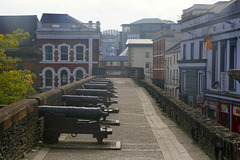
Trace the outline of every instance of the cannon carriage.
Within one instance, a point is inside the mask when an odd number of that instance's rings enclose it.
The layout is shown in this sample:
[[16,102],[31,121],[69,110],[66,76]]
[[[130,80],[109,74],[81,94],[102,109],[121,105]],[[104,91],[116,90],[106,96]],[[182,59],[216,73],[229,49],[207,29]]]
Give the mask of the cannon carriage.
[[70,133],[75,136],[75,135],[80,134],[92,134],[93,138],[97,138],[98,143],[102,143],[103,142],[103,138],[107,138],[109,134],[112,134],[112,130],[113,129],[108,126],[102,126],[100,119],[108,116],[108,112],[104,112],[99,108],[90,108],[82,107],[50,106],[40,106],[38,107],[39,111],[39,115],[44,117],[44,124],[43,141],[50,144],[57,143],[60,135],[60,133]]

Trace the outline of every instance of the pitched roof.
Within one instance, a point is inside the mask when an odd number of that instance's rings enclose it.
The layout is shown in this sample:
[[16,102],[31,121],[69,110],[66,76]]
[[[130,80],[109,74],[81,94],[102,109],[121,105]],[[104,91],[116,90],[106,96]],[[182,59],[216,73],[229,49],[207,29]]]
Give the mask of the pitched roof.
[[222,11],[227,7],[229,6],[237,0],[232,0],[228,2],[220,2],[222,3],[218,2],[213,5],[214,7],[207,12],[212,12],[216,14],[220,13]]
[[42,22],[40,23],[72,23],[76,24],[83,23],[78,20],[72,17],[67,14],[55,14],[47,13],[43,13],[43,14],[40,21]]
[[143,18],[145,19],[141,19],[130,24],[146,24],[161,23],[172,24],[175,22],[168,20],[162,20],[158,18]]
[[120,56],[128,56],[128,47],[126,47],[123,52],[118,55]]
[[36,15],[30,15],[28,16],[0,16],[0,33],[3,34],[11,33],[16,30],[18,29],[22,29],[25,31],[23,32],[27,32],[31,35],[36,33],[35,32],[37,25],[38,19]]

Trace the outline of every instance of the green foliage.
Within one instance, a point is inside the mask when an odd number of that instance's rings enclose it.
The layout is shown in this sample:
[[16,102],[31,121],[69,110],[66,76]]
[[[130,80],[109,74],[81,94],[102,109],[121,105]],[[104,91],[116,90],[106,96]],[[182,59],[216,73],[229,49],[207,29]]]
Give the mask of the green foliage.
[[20,58],[15,58],[9,57],[4,54],[6,48],[17,48],[22,39],[26,39],[30,37],[28,33],[24,32],[21,28],[13,32],[13,34],[8,34],[4,35],[0,34],[0,104],[10,104],[25,98],[29,95],[35,92],[35,91],[32,86],[33,82],[33,78],[35,78],[35,75],[31,73],[27,70],[12,70],[17,62],[22,60],[18,59]]

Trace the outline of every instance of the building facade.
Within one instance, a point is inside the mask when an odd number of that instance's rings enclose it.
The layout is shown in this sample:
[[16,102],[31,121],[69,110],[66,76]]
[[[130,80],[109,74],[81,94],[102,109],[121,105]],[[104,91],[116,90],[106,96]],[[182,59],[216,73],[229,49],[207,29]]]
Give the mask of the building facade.
[[227,2],[218,2],[212,5],[196,5],[184,11],[184,13],[180,22],[182,27],[181,40],[181,54],[179,63],[181,83],[180,88],[180,95],[181,99],[191,106],[197,109],[227,128],[234,132],[240,133],[240,98],[240,84],[235,80],[227,75],[227,70],[232,69],[240,69],[240,38],[240,10],[239,12],[240,4],[240,0],[232,0]]
[[39,77],[40,75],[39,84],[40,88],[43,90],[60,86],[73,82],[92,75],[93,68],[99,66],[100,44],[100,23],[98,22],[94,24],[90,21],[87,23],[83,23],[70,16],[66,14],[43,14],[41,19],[37,27],[37,38],[38,42],[39,50],[41,56],[39,68]]
[[153,58],[153,43],[151,39],[128,39],[126,43],[126,44],[128,48],[128,66],[131,67],[140,67],[144,69],[144,74],[146,79],[150,81],[151,81],[152,77]]
[[179,90],[179,69],[177,61],[180,56],[180,42],[179,42],[171,48],[165,52],[165,74],[164,89],[167,93],[173,97],[177,98],[178,100]]
[[[163,31],[156,33],[153,37],[153,75],[152,80],[155,85],[163,89],[164,89],[165,79],[165,72],[169,73],[169,69],[167,67],[167,71],[165,70],[166,66],[167,59],[166,60],[165,55],[166,51],[170,49],[178,43],[179,43],[180,39],[180,32],[173,30],[163,30]],[[170,61],[170,57],[168,60],[168,62]],[[167,63],[167,65],[171,65],[169,64],[171,63]],[[176,59],[178,57],[175,57],[175,61]],[[169,82],[166,83],[170,83],[170,80]]]
[[164,29],[169,29],[175,24],[173,21],[165,20],[161,20],[157,18],[147,18],[145,19],[141,19],[132,23],[128,24],[122,24],[122,32],[120,32],[120,52],[122,52],[126,47],[126,43],[128,39],[152,39],[152,38],[155,33],[160,31]]
[[126,75],[125,71],[126,73],[126,69],[128,66],[128,57],[126,56],[104,56],[106,57],[102,57],[100,61],[100,66],[105,68],[106,70],[106,75],[107,77],[116,78],[121,78],[125,76]]

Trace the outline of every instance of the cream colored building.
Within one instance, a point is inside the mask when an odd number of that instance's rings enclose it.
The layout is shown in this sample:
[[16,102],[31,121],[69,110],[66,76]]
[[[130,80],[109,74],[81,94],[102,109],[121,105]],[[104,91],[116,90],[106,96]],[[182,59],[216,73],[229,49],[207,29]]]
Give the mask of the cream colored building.
[[153,58],[153,43],[152,39],[128,39],[126,43],[126,44],[128,48],[128,66],[131,67],[139,67],[144,68],[144,72],[145,78],[146,79],[149,81],[151,81],[152,76]]

